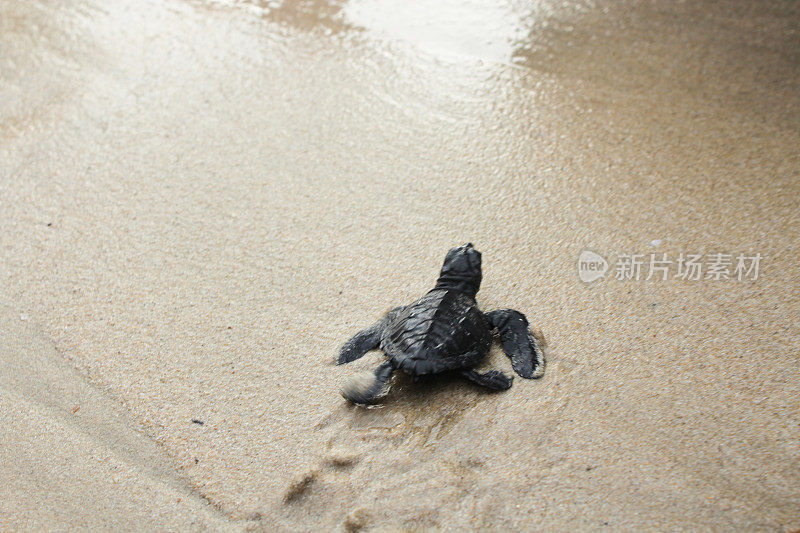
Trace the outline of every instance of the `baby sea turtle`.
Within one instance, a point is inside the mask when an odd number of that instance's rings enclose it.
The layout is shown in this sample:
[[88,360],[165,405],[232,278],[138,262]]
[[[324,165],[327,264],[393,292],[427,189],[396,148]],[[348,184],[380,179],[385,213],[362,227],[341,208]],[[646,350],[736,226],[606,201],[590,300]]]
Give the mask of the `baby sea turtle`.
[[511,360],[514,371],[521,376],[529,379],[541,377],[544,371],[544,358],[536,340],[529,330],[527,318],[517,310],[505,309],[484,313],[479,310],[475,298],[482,280],[481,255],[470,242],[447,252],[436,286],[423,297],[405,307],[396,307],[377,323],[358,333],[342,346],[337,364],[344,364],[360,358],[368,351],[380,348],[388,359],[372,373],[363,374],[349,381],[342,389],[342,394],[346,399],[359,404],[372,404],[388,392],[388,382],[395,370],[402,370],[416,379],[422,376],[448,372],[458,374],[470,381],[491,390],[505,390],[510,388],[513,379],[496,369],[482,374],[472,369],[489,353],[493,330],[497,329],[504,351]]

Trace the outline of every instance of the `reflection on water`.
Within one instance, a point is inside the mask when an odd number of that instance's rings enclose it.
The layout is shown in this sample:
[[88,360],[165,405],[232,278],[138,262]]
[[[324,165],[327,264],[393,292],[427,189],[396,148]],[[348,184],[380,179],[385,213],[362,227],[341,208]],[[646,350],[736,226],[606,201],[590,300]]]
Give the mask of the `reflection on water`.
[[275,22],[288,25],[306,31],[323,28],[331,32],[341,32],[348,28],[340,15],[344,1],[338,0],[302,0],[298,1],[266,0],[191,0],[195,3],[200,4],[233,7],[241,8]]
[[[532,75],[537,80],[541,78],[540,69],[532,68],[543,53],[543,31],[555,14],[572,7],[552,0],[538,0],[521,4],[505,0],[428,0],[407,3],[397,0],[186,0],[196,8],[239,9],[279,27],[265,33],[285,39],[295,54],[302,54],[310,44],[309,52],[316,56],[340,56],[352,62],[352,68],[360,72],[360,80],[366,80],[367,94],[375,97],[379,104],[415,121],[427,121],[426,131],[445,124],[449,127],[478,127],[481,121],[478,115],[488,107],[507,100],[508,85],[497,82],[501,78]],[[541,92],[541,88],[526,84],[525,97]],[[388,76],[376,75],[383,67],[394,74]]]
[[365,28],[381,37],[404,42],[439,59],[452,60],[480,60],[505,63],[510,61],[515,42],[526,35],[519,17],[506,3],[476,0],[462,1],[445,0],[447,1],[429,0],[421,2],[405,2],[401,0],[353,0],[345,5],[343,13],[354,25]]
[[399,0],[302,0],[197,0],[199,4],[236,7],[255,13],[277,23],[284,24],[306,31],[323,28],[330,32],[338,33],[350,30],[364,30],[374,38],[407,47],[444,62],[476,62],[512,64],[518,50],[529,48],[526,42],[532,35],[532,27],[552,12],[552,6],[547,2],[540,1],[527,5],[522,9],[512,3],[481,0],[428,0],[417,2],[405,2]]

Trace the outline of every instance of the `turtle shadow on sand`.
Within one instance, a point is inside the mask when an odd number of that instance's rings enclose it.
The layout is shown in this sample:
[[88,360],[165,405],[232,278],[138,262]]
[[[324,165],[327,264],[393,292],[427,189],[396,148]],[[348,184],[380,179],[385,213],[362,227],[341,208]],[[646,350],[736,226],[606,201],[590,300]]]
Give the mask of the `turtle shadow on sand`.
[[[359,436],[367,441],[373,438],[391,440],[399,444],[412,441],[426,448],[433,447],[443,438],[470,412],[482,402],[495,396],[486,393],[467,383],[460,376],[444,374],[415,381],[411,376],[400,373],[393,379],[390,389],[392,394],[385,396],[380,403],[365,408],[345,401],[317,425],[318,430],[334,426],[351,436]],[[331,438],[331,445],[338,439],[335,433]]]

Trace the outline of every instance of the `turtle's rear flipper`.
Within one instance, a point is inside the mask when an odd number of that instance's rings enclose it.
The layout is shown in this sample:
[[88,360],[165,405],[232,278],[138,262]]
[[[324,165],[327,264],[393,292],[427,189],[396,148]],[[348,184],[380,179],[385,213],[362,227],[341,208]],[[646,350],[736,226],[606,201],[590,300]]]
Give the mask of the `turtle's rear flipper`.
[[544,372],[544,359],[543,354],[534,337],[529,330],[529,325],[525,316],[520,312],[510,309],[504,309],[487,313],[486,317],[492,326],[497,328],[504,351],[511,360],[513,369],[523,378],[531,379],[541,377]]
[[341,393],[344,398],[356,404],[373,404],[388,392],[388,382],[392,375],[395,369],[391,363],[387,361],[379,366],[373,373],[360,374],[350,379],[341,389]]
[[371,326],[357,333],[341,347],[337,362],[339,365],[353,361],[362,357],[369,351],[378,348],[380,344],[381,337],[386,327],[398,314],[402,307],[397,307],[388,312],[383,318]]
[[500,391],[509,389],[511,387],[513,379],[507,376],[502,372],[497,370],[492,370],[485,373],[481,374],[472,370],[466,370],[460,373],[465,378],[474,383],[487,389]]

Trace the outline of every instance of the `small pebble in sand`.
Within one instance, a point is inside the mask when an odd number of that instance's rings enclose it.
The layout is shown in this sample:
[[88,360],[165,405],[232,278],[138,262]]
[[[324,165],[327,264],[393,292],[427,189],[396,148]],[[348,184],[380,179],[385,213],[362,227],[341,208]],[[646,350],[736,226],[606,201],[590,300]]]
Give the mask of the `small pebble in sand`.
[[318,470],[310,470],[300,475],[290,484],[285,493],[283,499],[285,503],[289,503],[295,500],[304,494],[309,489],[311,485],[316,479],[318,475]]
[[357,532],[364,528],[368,522],[368,514],[366,510],[362,508],[354,510],[347,515],[343,523],[344,529],[348,532]]
[[202,425],[200,426],[204,425],[204,422],[198,419],[192,419],[191,422],[195,424]]

